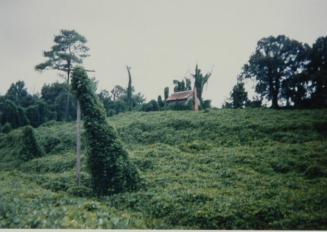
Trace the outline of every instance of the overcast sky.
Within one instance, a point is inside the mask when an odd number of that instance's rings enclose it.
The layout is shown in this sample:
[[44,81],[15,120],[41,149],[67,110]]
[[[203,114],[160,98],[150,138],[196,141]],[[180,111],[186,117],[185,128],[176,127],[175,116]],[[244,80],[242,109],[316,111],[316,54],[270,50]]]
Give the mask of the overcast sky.
[[168,85],[172,93],[172,80],[190,76],[197,63],[204,72],[213,72],[205,92],[205,97],[212,100],[214,106],[220,105],[228,95],[242,67],[254,50],[258,40],[265,36],[284,34],[294,39],[311,44],[320,36],[327,36],[327,0],[221,0],[119,0],[115,1],[85,0],[0,0],[0,93],[4,94],[12,82],[23,79],[31,93],[39,93],[43,84],[62,80],[55,71],[35,72],[34,66],[43,61],[42,51],[47,50],[53,45],[53,37],[62,29],[74,29],[87,38],[91,56],[84,61],[85,67],[96,70],[95,77],[99,82],[98,88],[110,90],[117,84],[127,86],[128,77],[125,65],[131,66],[133,83],[137,91],[142,92],[147,100],[156,99],[159,94],[163,95],[163,88]]

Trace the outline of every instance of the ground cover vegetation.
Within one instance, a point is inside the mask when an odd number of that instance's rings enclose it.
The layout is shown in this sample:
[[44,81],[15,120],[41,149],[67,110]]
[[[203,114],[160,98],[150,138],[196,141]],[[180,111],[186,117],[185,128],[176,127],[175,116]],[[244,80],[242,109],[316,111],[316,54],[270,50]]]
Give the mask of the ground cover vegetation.
[[129,112],[108,118],[108,123],[118,132],[118,137],[129,154],[131,160],[139,170],[144,185],[136,191],[120,193],[99,197],[92,191],[91,176],[88,171],[87,160],[86,133],[84,129],[82,135],[82,161],[81,186],[77,187],[75,181],[75,161],[74,148],[75,132],[73,123],[57,122],[53,121],[42,125],[34,131],[36,140],[46,153],[27,161],[20,155],[23,144],[23,128],[14,129],[7,134],[1,134],[0,145],[0,197],[0,228],[139,228],[248,229],[326,229],[327,153],[327,110],[222,109],[199,112],[180,111],[144,112]]

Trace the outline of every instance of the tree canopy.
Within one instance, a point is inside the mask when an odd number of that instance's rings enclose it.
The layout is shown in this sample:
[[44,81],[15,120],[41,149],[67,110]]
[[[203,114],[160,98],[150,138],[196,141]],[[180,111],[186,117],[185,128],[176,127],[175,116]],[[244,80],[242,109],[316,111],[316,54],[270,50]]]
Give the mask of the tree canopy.
[[226,102],[224,106],[226,108],[243,108],[248,102],[248,95],[244,87],[244,83],[242,82],[238,82],[233,88],[230,95],[230,102]]
[[67,84],[69,84],[69,79],[71,71],[74,66],[83,62],[83,58],[89,56],[87,52],[88,52],[89,48],[84,44],[87,42],[86,38],[78,33],[74,30],[61,30],[59,35],[54,36],[54,44],[49,51],[44,51],[43,56],[48,60],[35,66],[35,70],[42,71],[48,69],[52,69],[64,72],[67,76]]
[[[255,90],[258,93],[266,97],[272,101],[272,108],[279,108],[278,100],[280,96],[282,87],[287,88],[289,87],[286,85],[282,85],[282,81],[291,77],[299,73],[304,69],[307,62],[307,50],[309,49],[308,45],[299,42],[295,40],[292,40],[283,35],[276,36],[278,37],[270,36],[262,39],[258,41],[254,54],[250,58],[248,63],[244,65],[242,75],[246,78],[254,78],[257,82]],[[288,100],[290,96],[286,95],[286,100]]]

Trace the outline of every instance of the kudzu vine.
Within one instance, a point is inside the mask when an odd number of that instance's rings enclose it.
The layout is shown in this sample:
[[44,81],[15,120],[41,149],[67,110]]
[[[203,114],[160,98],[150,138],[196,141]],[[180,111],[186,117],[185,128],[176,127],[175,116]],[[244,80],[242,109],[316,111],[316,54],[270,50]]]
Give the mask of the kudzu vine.
[[109,194],[135,190],[138,188],[140,181],[140,177],[137,169],[129,160],[127,151],[123,147],[118,139],[113,127],[108,124],[106,120],[106,115],[103,106],[99,101],[92,86],[92,83],[83,67],[75,67],[72,73],[72,78],[71,83],[73,91],[80,103],[81,109],[83,116],[85,132],[87,144],[87,162],[91,175],[92,185],[94,192],[98,195],[105,195]]

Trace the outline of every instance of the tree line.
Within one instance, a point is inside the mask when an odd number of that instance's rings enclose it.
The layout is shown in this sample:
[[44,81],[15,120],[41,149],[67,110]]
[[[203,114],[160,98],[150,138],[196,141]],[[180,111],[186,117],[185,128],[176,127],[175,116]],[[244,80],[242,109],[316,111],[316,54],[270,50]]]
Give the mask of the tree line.
[[[258,41],[255,51],[250,57],[248,62],[243,67],[241,73],[238,78],[237,83],[232,89],[229,100],[224,103],[224,108],[239,108],[251,106],[257,107],[262,105],[263,101],[269,102],[272,108],[276,109],[281,107],[292,108],[322,108],[327,107],[327,37],[319,37],[310,47],[308,44],[293,40],[284,35],[275,36],[269,36]],[[244,86],[244,80],[252,80],[255,84],[255,91],[257,95],[254,99],[250,100]]]
[[[27,91],[24,81],[19,81],[12,84],[4,95],[0,96],[0,131],[7,132],[14,128],[29,125],[36,127],[49,120],[64,121],[71,121],[76,119],[76,98],[71,94],[70,85],[71,74],[74,67],[83,63],[84,58],[89,56],[89,49],[86,45],[87,41],[85,37],[73,30],[61,30],[59,35],[56,35],[53,40],[54,44],[48,51],[44,51],[43,54],[45,61],[35,66],[35,70],[42,72],[46,70],[57,70],[65,79],[64,83],[57,82],[50,84],[45,84],[42,88],[40,94],[32,94]],[[111,91],[103,90],[97,95],[105,109],[107,116],[111,116],[119,113],[133,110],[144,111],[154,111],[168,109],[174,110],[187,109],[192,109],[188,106],[184,107],[177,105],[167,107],[166,100],[169,95],[169,87],[164,88],[164,100],[160,95],[157,99],[146,102],[144,97],[140,92],[136,93],[132,81],[131,67],[127,66],[128,84],[126,88],[119,85],[114,86]],[[202,90],[208,79],[211,74],[203,75],[197,65],[193,76],[198,90],[198,96],[203,104],[210,105],[209,101],[202,101]],[[186,88],[182,86],[174,88],[174,92],[191,89],[191,82],[188,78],[189,82]],[[92,84],[95,92],[97,87],[97,83],[93,79]],[[174,85],[179,85],[178,81],[174,80]],[[85,69],[85,71],[94,71]]]
[[[283,35],[266,37],[258,41],[256,49],[242,69],[236,84],[233,88],[229,98],[222,107],[227,108],[259,107],[266,106],[263,102],[269,102],[272,108],[288,107],[293,108],[321,108],[327,106],[327,37],[319,37],[312,46],[289,38]],[[50,69],[58,71],[65,77],[65,81],[46,84],[42,88],[40,94],[30,94],[27,90],[23,81],[12,83],[6,93],[0,97],[0,130],[6,133],[13,128],[28,125],[36,127],[49,120],[66,121],[76,120],[76,100],[70,89],[70,76],[74,67],[83,63],[83,59],[89,56],[89,49],[86,45],[86,38],[73,30],[61,30],[60,34],[54,37],[54,44],[49,51],[44,51],[45,61],[35,66],[36,70],[41,72]],[[126,66],[127,72],[127,86],[116,85],[110,90],[101,90],[97,95],[104,107],[108,117],[123,112],[130,111],[191,110],[192,105],[167,104],[167,100],[170,94],[169,86],[163,89],[163,94],[147,102],[141,92],[136,92],[132,82],[132,72],[130,66]],[[194,72],[181,80],[173,80],[174,85],[173,92],[192,90],[192,87],[196,88],[197,96],[200,101],[200,108],[205,109],[211,107],[211,101],[203,98],[203,90],[212,73],[205,73],[196,65]],[[245,80],[252,80],[255,84],[255,91],[257,95],[250,100],[245,87]],[[98,85],[93,78],[92,85],[95,91]],[[94,71],[85,69],[88,73]]]

